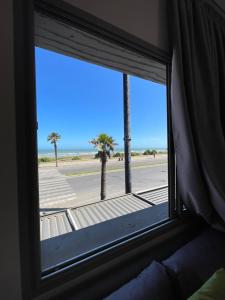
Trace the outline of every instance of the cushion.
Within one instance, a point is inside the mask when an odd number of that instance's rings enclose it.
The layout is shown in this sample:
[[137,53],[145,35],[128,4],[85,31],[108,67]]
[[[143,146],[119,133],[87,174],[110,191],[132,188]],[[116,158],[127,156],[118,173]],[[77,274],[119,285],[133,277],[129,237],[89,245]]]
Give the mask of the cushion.
[[207,230],[190,242],[181,248],[166,260],[162,262],[166,267],[169,274],[173,282],[173,286],[178,293],[177,295],[178,299],[186,299],[199,289],[204,282],[217,270],[225,266],[225,234],[215,230],[211,229],[207,229]]
[[202,287],[189,298],[187,299],[190,300],[218,300],[225,299],[225,269],[221,269],[214,273],[213,276],[208,279],[206,283],[204,283]]
[[113,293],[105,299],[110,300],[152,300],[174,300],[170,281],[164,266],[157,262],[153,260],[152,264],[139,274],[138,277],[132,280]]

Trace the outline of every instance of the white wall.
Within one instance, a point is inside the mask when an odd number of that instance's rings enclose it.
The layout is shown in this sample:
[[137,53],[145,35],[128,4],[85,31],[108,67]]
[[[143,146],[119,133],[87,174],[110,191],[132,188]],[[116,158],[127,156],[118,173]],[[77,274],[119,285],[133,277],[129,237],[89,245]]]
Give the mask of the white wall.
[[0,0],[0,34],[1,38],[0,63],[0,99],[1,103],[0,110],[0,139],[1,143],[0,150],[1,165],[0,174],[0,256],[0,264],[1,268],[0,275],[0,298],[10,300],[21,300],[20,275],[20,263],[19,244],[18,221],[17,185],[16,152],[15,136],[14,91],[13,38],[13,0]]
[[63,0],[94,15],[99,18],[120,28],[164,50],[168,51],[167,17],[166,4],[168,0],[99,0]]

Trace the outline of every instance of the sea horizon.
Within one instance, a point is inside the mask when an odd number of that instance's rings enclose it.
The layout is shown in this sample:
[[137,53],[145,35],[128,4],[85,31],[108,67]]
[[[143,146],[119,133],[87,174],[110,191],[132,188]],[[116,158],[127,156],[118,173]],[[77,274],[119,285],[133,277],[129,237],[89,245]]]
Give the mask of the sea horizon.
[[[57,151],[58,157],[78,156],[83,156],[87,155],[87,156],[91,155],[95,155],[97,152],[97,150],[88,148],[58,148]],[[141,153],[148,149],[154,149],[157,151],[167,151],[167,148],[165,147],[148,147],[136,148],[134,147],[130,150],[133,152],[137,152]],[[48,148],[50,149],[38,149],[38,157],[53,157],[54,155],[54,151],[53,147],[52,149]],[[124,152],[124,149],[122,148],[118,148],[114,150],[114,153],[119,152]]]

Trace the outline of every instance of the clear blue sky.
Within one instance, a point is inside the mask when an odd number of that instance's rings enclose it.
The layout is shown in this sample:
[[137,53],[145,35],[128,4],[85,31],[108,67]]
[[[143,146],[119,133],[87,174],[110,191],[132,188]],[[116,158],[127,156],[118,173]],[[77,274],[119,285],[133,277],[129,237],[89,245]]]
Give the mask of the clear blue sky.
[[[123,148],[123,104],[122,73],[109,69],[42,49],[36,47],[36,78],[38,127],[38,141],[39,149],[50,149],[53,147],[47,141],[47,136],[53,131],[57,132],[61,135],[61,139],[59,143],[59,148],[64,149],[92,149],[93,147],[87,142],[95,137],[100,133],[104,132],[112,136],[119,143],[118,148]],[[132,76],[130,76],[132,148],[165,148],[167,144],[166,139],[166,87],[155,83]]]

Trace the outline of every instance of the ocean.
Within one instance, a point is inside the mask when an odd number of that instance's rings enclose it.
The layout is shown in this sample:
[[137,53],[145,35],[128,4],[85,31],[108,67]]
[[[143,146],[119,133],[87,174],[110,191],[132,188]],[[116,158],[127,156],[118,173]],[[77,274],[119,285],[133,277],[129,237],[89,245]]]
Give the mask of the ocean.
[[[89,156],[93,155],[94,156],[97,152],[96,150],[92,149],[62,149],[58,148],[57,155],[58,153],[58,157],[80,156]],[[39,158],[44,157],[54,157],[54,150],[53,148],[51,149],[38,149],[38,156]],[[134,148],[130,151],[135,152],[143,153],[146,149],[154,149],[158,151],[167,151],[167,149],[163,148],[155,148],[147,147],[145,148]],[[124,152],[124,149],[120,148],[119,148],[115,150],[114,153],[119,152]]]

